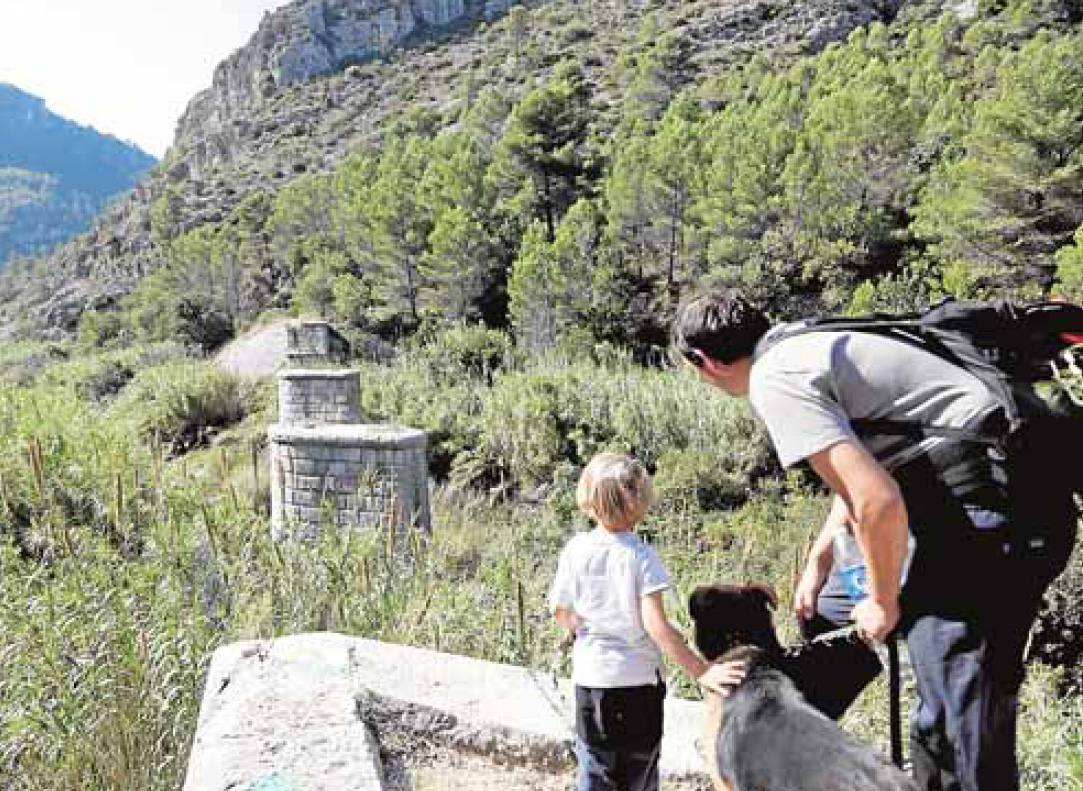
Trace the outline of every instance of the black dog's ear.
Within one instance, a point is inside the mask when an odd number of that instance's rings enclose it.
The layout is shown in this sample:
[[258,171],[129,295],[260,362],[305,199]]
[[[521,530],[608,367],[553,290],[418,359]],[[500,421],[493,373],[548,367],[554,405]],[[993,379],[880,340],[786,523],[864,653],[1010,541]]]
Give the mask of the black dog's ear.
[[754,599],[762,602],[768,609],[773,610],[777,609],[778,601],[777,594],[771,586],[763,583],[750,583],[746,585],[746,593]]
[[717,593],[711,586],[697,586],[689,596],[688,607],[689,613],[693,620],[698,620],[708,605],[709,600]]

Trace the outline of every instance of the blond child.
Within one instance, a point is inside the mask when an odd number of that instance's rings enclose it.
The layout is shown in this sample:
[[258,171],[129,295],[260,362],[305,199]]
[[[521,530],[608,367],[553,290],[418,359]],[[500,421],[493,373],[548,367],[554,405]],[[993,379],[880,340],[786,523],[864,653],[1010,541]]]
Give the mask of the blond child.
[[665,688],[661,676],[661,657],[663,653],[703,685],[725,695],[725,687],[741,682],[745,670],[740,663],[710,665],[692,651],[666,617],[662,597],[671,582],[655,551],[633,533],[648,510],[652,497],[650,478],[640,462],[622,454],[604,453],[595,456],[581,473],[576,497],[581,510],[597,524],[594,530],[575,535],[563,549],[549,597],[550,608],[573,642],[573,678],[576,694],[577,791],[656,791],[659,786],[658,762],[662,735]]

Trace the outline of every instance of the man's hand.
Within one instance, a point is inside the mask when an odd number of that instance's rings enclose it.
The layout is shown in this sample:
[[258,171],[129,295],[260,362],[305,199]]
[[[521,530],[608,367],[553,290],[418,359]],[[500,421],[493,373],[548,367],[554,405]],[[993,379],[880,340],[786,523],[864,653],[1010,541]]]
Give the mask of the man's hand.
[[817,599],[826,579],[811,565],[806,568],[799,581],[794,594],[794,609],[797,616],[801,621],[807,621],[812,619],[816,612]]
[[732,687],[739,685],[745,678],[747,670],[746,664],[741,661],[730,661],[722,663],[710,665],[707,670],[697,678],[699,684],[725,697],[729,695]]
[[865,598],[856,605],[852,614],[859,636],[868,643],[882,643],[893,630],[899,621],[900,613],[897,599],[886,603],[877,601],[871,598]]

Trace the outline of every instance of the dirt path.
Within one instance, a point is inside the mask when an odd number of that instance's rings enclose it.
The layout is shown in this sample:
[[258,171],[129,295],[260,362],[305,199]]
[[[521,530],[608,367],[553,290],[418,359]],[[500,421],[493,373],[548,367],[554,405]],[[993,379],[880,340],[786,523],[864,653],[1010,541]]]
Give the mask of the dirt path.
[[224,370],[239,376],[258,377],[271,376],[285,361],[287,345],[286,327],[294,319],[283,319],[270,324],[257,327],[227,344],[215,357],[216,364]]

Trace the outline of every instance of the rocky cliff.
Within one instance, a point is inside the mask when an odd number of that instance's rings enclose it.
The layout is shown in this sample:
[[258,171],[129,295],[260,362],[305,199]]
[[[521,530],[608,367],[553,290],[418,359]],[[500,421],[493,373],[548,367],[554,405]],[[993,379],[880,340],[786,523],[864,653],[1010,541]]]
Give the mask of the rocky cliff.
[[231,160],[238,149],[257,131],[248,120],[282,89],[342,71],[345,67],[382,57],[424,36],[479,17],[490,19],[505,10],[511,0],[302,0],[266,16],[249,44],[219,65],[215,72],[212,86],[193,99],[179,122],[176,143],[185,150],[187,163],[198,171]]
[[[616,86],[607,78],[621,49],[632,41],[646,12],[662,7],[679,12],[679,33],[689,46],[690,81],[757,52],[790,53],[814,52],[876,20],[892,21],[904,0],[652,0],[539,0],[527,5],[526,25],[513,33],[506,20],[497,20],[511,0],[299,0],[265,16],[250,42],[217,67],[212,85],[192,100],[178,126],[175,142],[158,172],[102,218],[91,232],[58,249],[29,286],[12,278],[0,283],[0,333],[58,336],[72,331],[84,309],[111,305],[164,260],[164,249],[152,232],[152,215],[169,218],[171,232],[179,233],[206,223],[221,223],[248,195],[269,195],[302,173],[327,171],[351,149],[378,140],[385,118],[419,105],[447,113],[483,84],[501,89],[511,101],[548,73],[560,58],[578,58],[593,81],[598,103],[617,103]],[[535,51],[533,58],[520,57],[515,49]],[[910,0],[915,7],[940,5]]]

